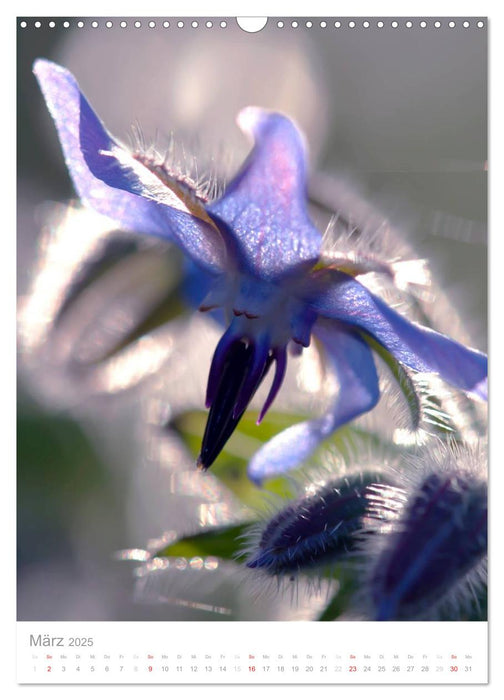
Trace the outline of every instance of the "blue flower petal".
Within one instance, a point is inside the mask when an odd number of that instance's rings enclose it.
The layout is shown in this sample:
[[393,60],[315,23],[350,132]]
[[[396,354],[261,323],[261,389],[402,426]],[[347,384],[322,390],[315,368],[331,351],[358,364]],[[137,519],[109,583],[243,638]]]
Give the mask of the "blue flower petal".
[[34,72],[38,80],[49,110],[55,122],[66,162],[77,192],[83,203],[111,218],[123,229],[156,236],[174,241],[198,264],[212,273],[220,272],[224,268],[226,252],[222,236],[212,223],[193,216],[182,199],[153,173],[139,162],[108,133],[82,94],[74,77],[69,71],[45,59],[38,59],[34,65]]
[[368,291],[362,284],[344,273],[331,270],[323,272],[320,278],[321,284],[318,294],[312,297],[311,306],[319,314],[358,327],[373,337],[381,344],[400,362],[416,371],[436,373],[444,380],[453,386],[483,399],[487,399],[487,357],[482,353],[467,347],[439,333],[410,322]]
[[300,132],[288,117],[249,106],[239,114],[238,121],[240,128],[254,137],[254,147],[240,172],[228,186],[223,197],[207,207],[210,214],[219,222],[224,222],[237,242],[245,268],[261,278],[271,280],[281,277],[294,268],[305,263],[312,263],[318,258],[322,237],[309,218],[306,206],[306,171],[304,146]]
[[337,428],[374,407],[379,399],[379,387],[377,374],[371,350],[365,341],[356,333],[335,327],[329,328],[319,323],[314,326],[314,334],[324,343],[328,365],[332,366],[338,377],[340,387],[337,399],[328,412],[321,417],[294,425],[278,434],[262,447],[253,457],[249,464],[248,473],[250,479],[259,485],[265,479],[284,473],[295,467],[312,454],[322,441],[331,435]]

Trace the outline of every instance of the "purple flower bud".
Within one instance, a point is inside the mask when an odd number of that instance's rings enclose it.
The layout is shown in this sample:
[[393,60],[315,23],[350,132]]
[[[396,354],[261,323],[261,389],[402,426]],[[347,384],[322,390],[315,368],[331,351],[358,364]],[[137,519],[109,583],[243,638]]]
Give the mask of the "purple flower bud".
[[313,486],[307,489],[304,496],[290,503],[276,514],[261,531],[247,564],[249,568],[262,570],[271,575],[295,574],[322,565],[329,565],[346,557],[356,549],[359,539],[370,526],[370,521],[388,519],[396,513],[402,492],[394,487],[386,487],[390,498],[380,500],[381,508],[377,504],[379,497],[372,497],[373,504],[372,513],[369,508],[368,490],[382,487],[379,474],[370,472],[353,474],[328,481],[317,487]]
[[434,605],[447,601],[478,567],[487,555],[487,485],[482,475],[463,469],[452,460],[442,468],[422,475],[413,489],[393,532],[383,537],[383,547],[372,569],[369,586],[374,611],[373,618],[379,620],[407,620],[431,616]]

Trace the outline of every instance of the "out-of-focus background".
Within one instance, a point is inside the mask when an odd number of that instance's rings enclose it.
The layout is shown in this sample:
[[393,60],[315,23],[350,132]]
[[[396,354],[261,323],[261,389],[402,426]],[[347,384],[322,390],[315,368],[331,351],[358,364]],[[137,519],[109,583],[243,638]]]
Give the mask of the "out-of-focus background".
[[[444,17],[438,29],[431,17],[423,29],[419,19],[401,19],[397,28],[385,17],[381,28],[376,17],[367,28],[358,19],[354,28],[318,18],[283,19],[283,28],[273,19],[258,33],[243,32],[233,19],[205,18],[171,20],[168,28],[156,17],[153,29],[145,17],[139,29],[130,17],[123,29],[118,18],[99,18],[96,29],[89,18],[75,19],[58,18],[52,28],[46,18],[39,29],[29,18],[18,30],[18,291],[21,305],[33,292],[47,229],[48,202],[64,202],[74,196],[52,124],[31,71],[34,58],[50,58],[71,70],[91,103],[112,133],[127,142],[133,124],[139,124],[146,140],[165,141],[171,134],[228,177],[246,155],[249,146],[234,123],[238,109],[251,104],[282,110],[297,120],[306,135],[311,161],[313,198],[326,208],[346,206],[356,221],[369,215],[361,209],[363,200],[389,219],[422,256],[429,259],[434,278],[459,311],[477,348],[486,350],[486,291],[487,287],[486,188],[487,53],[486,28],[478,28],[475,18],[467,29],[457,17],[453,28]],[[89,403],[82,411],[78,394],[63,407],[40,382],[33,364],[26,373],[21,360],[18,387],[18,620],[165,619],[220,616],[218,609],[185,607],[173,597],[153,597],[149,605],[133,596],[132,565],[113,559],[114,551],[145,546],[146,539],[161,535],[169,521],[161,472],[149,473],[146,463],[161,462],[159,455],[145,455],[137,440],[143,417],[135,390]],[[231,617],[260,618],[274,615],[267,602],[254,607],[245,596],[235,599]],[[233,501],[219,495],[206,501],[230,509]],[[41,284],[36,294],[48,293]]]

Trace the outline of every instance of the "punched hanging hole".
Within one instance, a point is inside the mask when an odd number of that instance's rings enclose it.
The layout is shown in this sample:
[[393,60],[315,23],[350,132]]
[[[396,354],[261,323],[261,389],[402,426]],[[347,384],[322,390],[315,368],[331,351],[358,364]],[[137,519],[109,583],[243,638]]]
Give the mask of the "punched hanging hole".
[[245,31],[250,33],[254,33],[262,30],[266,26],[268,19],[267,17],[238,17],[237,22],[240,28]]

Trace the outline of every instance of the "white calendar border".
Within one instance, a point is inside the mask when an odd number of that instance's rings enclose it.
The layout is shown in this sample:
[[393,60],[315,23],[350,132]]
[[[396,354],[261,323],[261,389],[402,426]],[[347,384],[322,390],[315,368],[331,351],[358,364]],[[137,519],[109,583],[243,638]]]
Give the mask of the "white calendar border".
[[[3,511],[4,559],[8,564],[2,592],[2,619],[4,623],[0,650],[3,672],[2,685],[9,691],[9,695],[23,696],[35,690],[38,699],[53,698],[59,694],[69,697],[68,686],[15,686],[15,637],[17,625],[15,619],[15,540],[13,536],[15,524],[14,499],[10,497]],[[504,123],[498,82],[499,74],[496,67],[503,62],[502,10],[494,8],[493,3],[447,2],[425,0],[421,3],[409,3],[408,12],[414,16],[479,14],[490,16],[490,50],[491,54],[490,91],[492,112],[491,121],[491,153],[502,152],[502,130],[496,125]],[[212,15],[229,16],[240,15],[282,15],[287,16],[324,14],[316,0],[307,5],[293,0],[288,3],[256,1],[252,2],[212,2]],[[493,595],[490,585],[490,613],[496,624],[490,623],[490,685],[478,687],[478,693],[502,691],[502,661],[498,655],[503,647],[498,621],[502,619],[502,598]],[[15,59],[13,22],[15,15],[29,16],[40,13],[40,2],[19,2],[13,13],[3,10],[1,27],[2,42],[11,60]],[[495,520],[503,512],[497,497],[503,492],[501,452],[491,448],[491,503],[495,504],[495,517],[491,507],[492,530],[497,531]],[[351,5],[352,16],[373,15],[401,16],[404,12],[404,2],[381,2],[378,8],[376,3],[354,1]],[[15,494],[15,442],[14,411],[7,410],[9,417],[3,426],[8,434],[6,468],[7,488],[9,495]],[[129,15],[138,13],[139,4],[89,0],[83,14]],[[501,217],[496,214],[502,190],[502,178],[492,177],[490,190],[491,220],[491,230],[500,233]],[[15,405],[15,386],[14,373],[9,366],[11,360],[15,366],[13,344],[11,356],[7,347],[2,350],[3,367],[7,369],[6,378],[8,409]],[[15,231],[15,199],[13,178],[9,179],[2,191],[9,194],[6,231]],[[170,7],[169,15],[181,14],[195,16],[206,14],[202,3],[188,0],[180,13],[175,7]],[[497,545],[493,547],[491,538],[490,559],[491,582],[495,585],[501,571]],[[2,274],[2,300],[10,300],[9,292],[15,288],[13,266]],[[5,157],[10,165],[6,170],[10,175],[15,172],[15,139],[5,138]],[[167,14],[166,3],[146,1],[141,6],[142,14],[155,15]],[[44,3],[44,13],[49,15],[68,14],[68,4],[52,1]],[[228,693],[235,695],[236,687],[205,687],[207,697],[221,698]],[[107,687],[107,692],[122,698],[139,693],[135,686]],[[2,134],[11,134],[14,123],[14,108],[11,113],[2,109]],[[502,259],[502,238],[495,235],[491,240],[493,264]],[[374,687],[374,698],[401,692],[405,692],[402,686]],[[443,693],[456,692],[459,699],[470,693],[474,697],[473,686],[443,687]],[[14,104],[15,86],[15,71],[11,70],[4,88]],[[497,363],[491,363],[491,386],[500,386],[502,375]],[[289,686],[289,698],[306,697],[307,687]],[[496,324],[492,324],[490,358],[500,337]],[[89,688],[85,686],[72,686],[71,697],[88,696]],[[193,686],[177,686],[176,697],[185,697],[194,692]],[[245,697],[256,697],[256,687],[240,686],[239,692]],[[491,425],[493,416],[499,417],[497,390],[492,398]],[[318,686],[317,693],[334,697],[334,687]],[[423,686],[408,686],[408,694],[425,693]],[[490,276],[490,290],[495,300],[495,283],[498,273]],[[149,691],[166,695],[166,686],[157,686]],[[344,5],[339,5],[337,15],[349,14]],[[353,687],[352,692],[367,692],[366,688]],[[71,13],[80,14],[75,4]]]
[[325,622],[187,622],[32,622],[18,622],[18,682],[23,683],[90,683],[138,683],[249,684],[333,684],[344,685],[404,683],[457,684],[485,684],[487,680],[487,656],[488,626],[486,622]]

